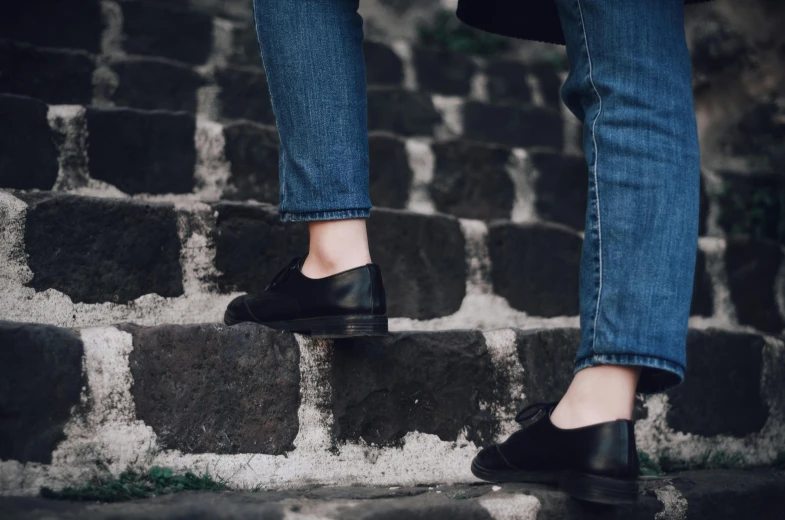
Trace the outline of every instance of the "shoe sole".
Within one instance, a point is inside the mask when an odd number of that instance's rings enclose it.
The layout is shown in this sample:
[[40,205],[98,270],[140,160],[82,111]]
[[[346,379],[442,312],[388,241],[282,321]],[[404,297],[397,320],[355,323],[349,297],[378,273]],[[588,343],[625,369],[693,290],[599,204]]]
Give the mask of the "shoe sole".
[[638,484],[636,480],[616,479],[572,471],[556,472],[495,471],[483,468],[472,461],[471,472],[478,478],[492,483],[530,483],[555,485],[571,497],[586,502],[610,505],[620,505],[636,503],[638,495]]
[[[278,330],[282,330],[304,334],[319,338],[336,338],[373,337],[384,336],[388,334],[388,321],[387,316],[355,315],[347,316],[321,317],[271,322],[254,322]],[[224,323],[229,326],[238,324],[249,320],[237,320],[227,311],[224,316]]]

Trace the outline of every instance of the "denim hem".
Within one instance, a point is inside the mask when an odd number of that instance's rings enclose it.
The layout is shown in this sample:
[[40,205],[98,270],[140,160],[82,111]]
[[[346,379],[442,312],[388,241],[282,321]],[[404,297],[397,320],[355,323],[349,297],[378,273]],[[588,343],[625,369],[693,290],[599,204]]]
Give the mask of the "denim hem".
[[341,210],[301,213],[294,213],[284,212],[280,213],[281,221],[288,222],[319,221],[340,220],[351,219],[370,218],[370,209],[348,209]]
[[590,366],[609,365],[619,365],[643,367],[637,391],[645,394],[661,392],[679,384],[684,380],[685,372],[685,367],[677,363],[654,356],[634,354],[595,354],[575,361],[575,373]]

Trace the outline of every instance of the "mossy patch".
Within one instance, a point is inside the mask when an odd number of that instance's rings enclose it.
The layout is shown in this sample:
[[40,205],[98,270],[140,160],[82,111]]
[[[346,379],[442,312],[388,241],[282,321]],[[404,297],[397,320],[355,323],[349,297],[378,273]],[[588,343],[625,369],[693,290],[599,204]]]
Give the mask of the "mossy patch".
[[510,48],[510,43],[508,39],[472,28],[460,22],[452,11],[444,10],[437,13],[429,23],[420,25],[418,29],[420,43],[429,46],[472,55],[489,56],[501,53]]

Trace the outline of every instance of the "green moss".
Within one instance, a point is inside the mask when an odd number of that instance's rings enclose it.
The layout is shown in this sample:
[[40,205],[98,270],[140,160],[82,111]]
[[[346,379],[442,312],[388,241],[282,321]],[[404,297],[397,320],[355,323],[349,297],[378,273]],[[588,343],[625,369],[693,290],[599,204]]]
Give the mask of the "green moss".
[[720,210],[719,221],[722,228],[730,234],[743,235],[785,243],[785,189],[777,188],[773,185],[738,185],[726,181],[719,196],[719,206]]
[[640,451],[638,452],[639,462],[639,472],[641,476],[657,476],[663,474],[662,468],[658,462],[650,457],[646,452]]
[[723,451],[717,451],[707,450],[699,459],[688,461],[681,460],[669,457],[666,451],[660,458],[660,464],[664,472],[673,472],[693,470],[735,469],[740,469],[744,467],[743,458],[738,454],[729,454]]
[[489,56],[500,53],[510,48],[510,43],[508,39],[468,27],[457,19],[452,11],[444,10],[437,14],[430,23],[421,25],[418,29],[420,43],[429,46],[472,55]]
[[78,487],[67,487],[60,491],[56,491],[45,487],[41,489],[41,495],[46,498],[74,501],[85,501],[118,502],[167,494],[183,491],[200,490],[219,491],[227,489],[226,483],[214,480],[208,473],[198,476],[193,473],[175,474],[172,469],[155,466],[145,473],[129,468],[118,476],[114,477],[107,471],[104,475],[93,477],[86,483]]

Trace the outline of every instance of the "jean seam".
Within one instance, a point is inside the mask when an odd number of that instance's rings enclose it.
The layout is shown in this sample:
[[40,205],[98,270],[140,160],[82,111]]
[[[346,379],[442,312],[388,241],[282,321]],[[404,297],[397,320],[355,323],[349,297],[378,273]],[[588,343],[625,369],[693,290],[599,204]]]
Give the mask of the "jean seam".
[[589,81],[598,99],[598,111],[591,126],[592,139],[595,153],[593,171],[597,218],[598,252],[598,258],[599,282],[597,292],[597,300],[592,335],[592,351],[595,352],[597,329],[603,285],[602,231],[601,226],[600,203],[600,198],[598,176],[598,161],[599,155],[596,137],[596,127],[599,119],[602,113],[602,98],[593,80],[593,72],[592,61],[589,48],[582,7],[581,0],[576,0],[580,17],[580,21],[584,39],[584,45],[586,50],[588,65],[588,73]]

